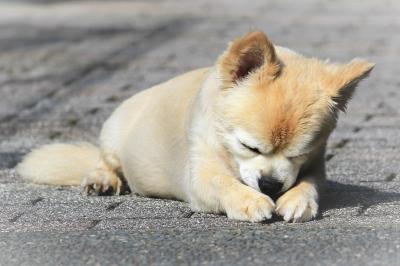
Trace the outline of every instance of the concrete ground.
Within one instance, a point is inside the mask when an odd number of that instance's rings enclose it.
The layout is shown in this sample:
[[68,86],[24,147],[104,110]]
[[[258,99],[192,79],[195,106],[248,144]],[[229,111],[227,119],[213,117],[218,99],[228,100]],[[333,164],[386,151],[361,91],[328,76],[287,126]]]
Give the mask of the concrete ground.
[[[0,1],[0,265],[147,265],[151,264],[270,265],[399,265],[400,257],[400,136],[400,66],[398,62],[400,51],[400,3],[395,0],[371,1],[327,1],[317,0],[295,1],[217,1],[213,0],[195,1],[172,0],[98,1],[94,2],[42,0],[14,1]],[[346,114],[341,115],[340,122],[330,141],[326,159],[330,186],[322,201],[322,211],[317,220],[302,224],[286,224],[276,217],[271,222],[254,224],[229,220],[223,216],[194,213],[182,202],[144,198],[132,195],[107,197],[82,197],[78,188],[42,186],[25,183],[15,172],[14,167],[26,152],[45,143],[82,140],[95,142],[103,121],[122,100],[145,88],[196,67],[211,65],[230,40],[252,29],[264,29],[275,42],[309,55],[343,61],[356,57],[365,57],[378,63],[370,78],[362,83]]]

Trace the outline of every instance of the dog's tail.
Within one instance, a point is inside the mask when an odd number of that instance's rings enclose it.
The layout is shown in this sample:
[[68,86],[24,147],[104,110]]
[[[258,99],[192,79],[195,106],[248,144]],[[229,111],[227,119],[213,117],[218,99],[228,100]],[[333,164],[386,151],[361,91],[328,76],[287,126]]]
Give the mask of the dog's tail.
[[55,144],[46,145],[34,150],[26,156],[23,160],[17,167],[17,171],[23,178],[36,183],[58,185],[79,185],[81,181],[91,170],[95,169],[97,163],[100,158],[100,149],[88,143],[66,144],[59,143]]

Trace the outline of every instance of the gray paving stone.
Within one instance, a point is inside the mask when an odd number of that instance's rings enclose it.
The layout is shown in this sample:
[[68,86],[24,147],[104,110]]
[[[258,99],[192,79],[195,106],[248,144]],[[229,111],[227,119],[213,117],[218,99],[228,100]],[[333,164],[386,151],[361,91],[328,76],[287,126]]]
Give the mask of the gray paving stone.
[[23,221],[22,222],[16,221],[11,221],[0,222],[0,232],[48,232],[55,231],[68,233],[66,232],[75,231],[73,232],[87,230],[93,228],[97,224],[97,220],[68,220],[66,221],[53,221],[50,223],[45,223],[42,221],[33,221],[29,222]]
[[[68,265],[76,263],[88,265],[105,264],[162,264],[166,265],[177,264],[204,264],[221,265],[232,264],[240,265],[274,263],[296,265],[304,265],[304,263],[326,265],[360,265],[366,263],[370,265],[382,265],[382,253],[391,254],[385,258],[385,263],[395,264],[399,258],[400,241],[396,238],[398,228],[390,227],[375,229],[363,226],[356,228],[344,226],[340,228],[324,228],[324,234],[319,233],[321,228],[313,226],[289,226],[280,228],[264,226],[263,230],[255,229],[219,229],[218,231],[196,230],[182,234],[180,230],[173,229],[150,231],[115,231],[112,235],[104,231],[80,232],[66,234],[58,233],[2,233],[2,244],[0,250],[4,262],[11,264],[25,263],[24,265],[50,265],[56,261],[60,265]],[[50,259],[43,256],[32,256],[38,252],[51,254]],[[385,245],[376,245],[376,241],[381,242],[386,239]],[[298,254],[298,249],[302,252],[297,256],[288,256],[288,254]],[[195,249],[192,248],[194,241],[199,243]],[[40,247],[35,243],[41,243]],[[22,254],[20,249],[25,250]]]

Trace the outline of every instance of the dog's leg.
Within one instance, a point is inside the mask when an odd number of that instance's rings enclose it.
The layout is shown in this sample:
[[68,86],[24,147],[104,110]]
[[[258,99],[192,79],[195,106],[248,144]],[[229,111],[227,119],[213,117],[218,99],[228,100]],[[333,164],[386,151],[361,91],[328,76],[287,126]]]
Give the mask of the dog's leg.
[[325,171],[324,158],[323,153],[318,156],[316,160],[312,163],[313,167],[307,171],[301,176],[299,176],[299,181],[295,186],[283,194],[276,202],[277,206],[276,211],[277,214],[281,215],[286,222],[306,222],[316,217],[319,208],[318,204],[319,194],[325,184]]
[[90,195],[119,195],[121,192],[122,183],[120,179],[117,174],[118,160],[116,160],[115,156],[109,154],[103,153],[100,158],[95,169],[93,170],[82,180],[83,194]]
[[197,153],[198,154],[192,163],[192,173],[190,185],[191,191],[189,196],[192,209],[196,211],[209,212],[225,212],[229,218],[246,221],[256,222],[265,220],[271,218],[275,205],[270,197],[259,192],[250,187],[243,184],[236,178],[232,175],[218,156],[214,152],[208,151],[203,145],[201,154]]

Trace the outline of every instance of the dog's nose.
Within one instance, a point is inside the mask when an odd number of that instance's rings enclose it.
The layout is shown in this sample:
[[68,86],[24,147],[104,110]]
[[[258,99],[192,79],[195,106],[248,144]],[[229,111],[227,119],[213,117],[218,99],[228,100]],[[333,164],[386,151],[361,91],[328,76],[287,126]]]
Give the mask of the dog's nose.
[[258,181],[258,184],[261,191],[263,193],[271,197],[271,198],[275,198],[278,195],[282,188],[283,185],[284,184],[278,181],[277,181],[271,177],[266,177],[262,176]]

